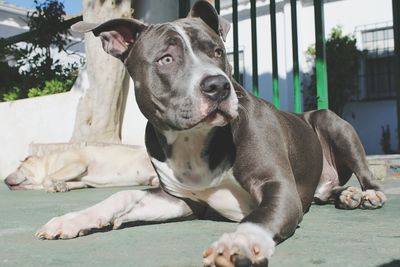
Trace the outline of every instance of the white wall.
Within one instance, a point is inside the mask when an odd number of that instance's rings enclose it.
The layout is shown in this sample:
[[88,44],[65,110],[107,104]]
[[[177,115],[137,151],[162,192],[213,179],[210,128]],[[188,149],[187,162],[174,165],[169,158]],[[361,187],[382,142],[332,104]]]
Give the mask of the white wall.
[[142,114],[139,109],[138,105],[136,104],[136,100],[134,91],[134,87],[132,79],[130,81],[130,87],[128,95],[126,107],[123,121],[122,130],[122,143],[126,144],[139,145],[144,145],[144,140],[145,128],[147,120]]
[[74,92],[70,92],[54,95],[0,103],[0,123],[1,127],[0,136],[0,178],[4,178],[9,173],[18,165],[19,161],[24,159],[28,155],[29,143],[41,143],[66,142],[70,137],[72,132],[77,103],[80,95]]
[[[72,135],[75,119],[77,105],[84,89],[88,86],[84,73],[80,77],[74,87],[70,92],[40,97],[19,100],[11,102],[4,102],[0,103],[0,180],[16,169],[20,161],[29,155],[29,145],[32,143],[64,143],[69,141]],[[135,101],[133,83],[132,81],[124,117],[122,131],[122,143],[127,144],[140,145],[144,145],[144,133],[146,120],[140,112]]]
[[70,92],[46,96],[18,100],[10,102],[0,102],[0,123],[1,127],[0,136],[0,179],[4,177],[11,172],[18,166],[19,162],[29,155],[29,145],[32,143],[59,143],[68,142],[72,134],[78,102],[82,94],[88,86],[88,81],[85,69],[79,76]]

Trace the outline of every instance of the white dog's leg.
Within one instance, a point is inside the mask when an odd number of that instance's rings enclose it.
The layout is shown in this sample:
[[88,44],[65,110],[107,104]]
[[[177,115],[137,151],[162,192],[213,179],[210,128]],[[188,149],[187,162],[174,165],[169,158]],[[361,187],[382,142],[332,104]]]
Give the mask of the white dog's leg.
[[92,229],[98,229],[112,224],[114,229],[118,228],[123,222],[134,221],[164,221],[170,219],[187,217],[193,213],[190,207],[183,201],[169,195],[158,188],[140,191],[136,190],[122,191],[115,194],[103,201],[91,207],[81,211],[69,213],[62,216],[53,218],[36,232],[36,236],[43,239],[67,239],[72,238],[86,234]]
[[48,180],[43,184],[43,186],[47,192],[52,192],[50,193],[59,192],[66,192],[71,190],[85,188],[89,186],[84,182],[78,181],[69,182]]
[[68,191],[71,190],[85,188],[87,187],[86,183],[82,182],[78,181],[80,182],[66,182],[67,189]]
[[70,164],[69,164],[58,170],[54,172],[47,175],[44,179],[42,183],[44,189],[48,192],[64,192],[70,190],[65,182],[75,179],[85,174],[87,170],[87,165],[79,162],[75,162]]

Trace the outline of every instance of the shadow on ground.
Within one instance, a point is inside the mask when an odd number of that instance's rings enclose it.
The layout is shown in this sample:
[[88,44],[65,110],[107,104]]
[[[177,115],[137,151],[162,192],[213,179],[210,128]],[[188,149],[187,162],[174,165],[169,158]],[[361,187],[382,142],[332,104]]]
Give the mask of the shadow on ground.
[[[11,192],[4,185],[0,185],[0,266],[124,266],[147,267],[190,267],[201,266],[201,254],[205,248],[225,232],[235,230],[236,223],[198,220],[136,226],[114,231],[100,231],[87,236],[71,240],[43,241],[34,237],[35,231],[52,217],[89,206],[120,190],[120,188],[76,190],[68,193],[50,194],[40,191],[29,191]],[[388,179],[383,183],[389,200],[383,209],[372,211],[361,210],[349,211],[338,210],[331,206],[313,206],[292,238],[278,246],[270,265],[274,267],[328,266],[393,267],[400,267],[400,179]]]

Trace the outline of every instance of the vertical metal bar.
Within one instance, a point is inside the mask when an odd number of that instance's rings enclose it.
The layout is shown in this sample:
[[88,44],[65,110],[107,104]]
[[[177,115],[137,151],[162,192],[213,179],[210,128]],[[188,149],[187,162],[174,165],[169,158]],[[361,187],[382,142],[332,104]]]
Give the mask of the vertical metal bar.
[[190,0],[179,0],[179,18],[185,18],[188,14],[190,10]]
[[293,71],[294,98],[294,112],[298,113],[302,111],[301,102],[300,84],[299,71],[298,45],[298,41],[297,20],[297,0],[290,0],[291,6],[291,21],[292,37]]
[[250,0],[251,6],[250,12],[251,14],[251,27],[252,35],[251,33],[252,39],[252,78],[253,86],[252,91],[255,96],[259,96],[258,74],[258,63],[257,56],[258,58],[257,51],[257,27],[256,4],[256,0]]
[[328,89],[327,74],[326,63],[325,42],[324,23],[323,0],[314,0],[314,7],[315,27],[316,49],[316,73],[317,95],[317,105],[318,109],[327,109],[329,105],[328,102]]
[[280,108],[279,91],[279,72],[278,68],[277,49],[277,41],[276,20],[276,5],[275,0],[270,0],[270,9],[269,7],[270,12],[271,34],[272,59],[272,68],[273,90],[273,103],[275,107],[279,109]]
[[232,8],[233,8],[232,12],[233,32],[233,47],[234,51],[233,52],[234,72],[234,79],[239,82],[239,55],[238,35],[238,1],[236,0],[232,0]]
[[392,0],[393,18],[394,43],[395,51],[395,73],[394,73],[396,93],[397,118],[397,131],[398,145],[398,149],[400,149],[400,79],[399,75],[400,71],[400,2],[397,0]]
[[218,14],[220,14],[220,0],[215,0],[215,9],[216,9]]

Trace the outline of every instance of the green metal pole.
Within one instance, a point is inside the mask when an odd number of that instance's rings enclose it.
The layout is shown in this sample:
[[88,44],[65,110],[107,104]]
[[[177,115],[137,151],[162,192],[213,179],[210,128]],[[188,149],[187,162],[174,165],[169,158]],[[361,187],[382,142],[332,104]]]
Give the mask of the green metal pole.
[[238,35],[238,1],[236,0],[232,0],[232,6],[233,10],[232,12],[233,32],[233,47],[234,51],[233,52],[234,72],[234,79],[239,82],[239,54]]
[[215,0],[215,9],[216,9],[218,14],[220,14],[220,0]]
[[399,76],[400,72],[400,4],[399,0],[392,0],[393,18],[394,43],[395,53],[395,72],[394,79],[395,77],[396,94],[397,116],[397,129],[398,145],[398,149],[400,149],[400,80]]
[[300,85],[299,70],[298,47],[298,42],[297,19],[297,0],[290,0],[291,6],[291,17],[292,39],[292,43],[293,65],[293,74],[294,96],[294,112],[299,113],[302,111],[301,102],[301,95],[300,91],[301,91]]
[[190,0],[179,0],[179,18],[185,18],[188,14],[190,10]]
[[279,109],[280,108],[279,91],[279,72],[278,68],[277,51],[277,42],[276,21],[276,5],[275,0],[270,0],[270,15],[271,31],[271,35],[272,57],[272,68],[273,90],[273,103],[275,107]]
[[257,56],[258,58],[257,51],[257,29],[256,4],[256,0],[250,0],[251,6],[250,12],[251,14],[251,27],[252,35],[251,33],[252,39],[252,78],[253,86],[252,91],[255,96],[259,96],[258,74],[258,61]]
[[316,49],[316,73],[317,95],[317,105],[318,109],[328,109],[329,106],[328,101],[328,89],[327,74],[326,63],[325,42],[324,23],[323,0],[314,0],[314,5],[315,27]]

